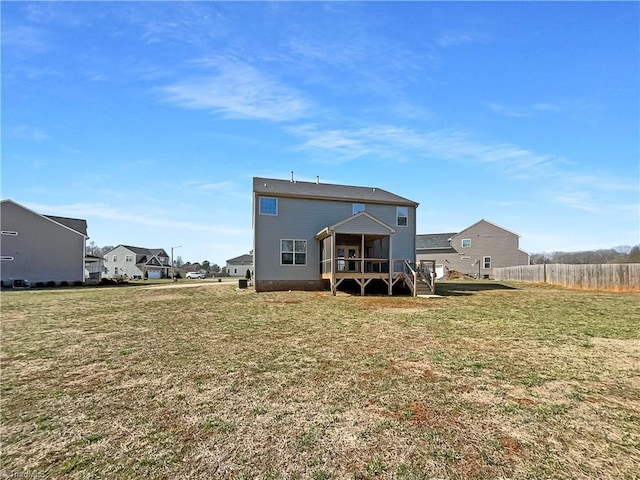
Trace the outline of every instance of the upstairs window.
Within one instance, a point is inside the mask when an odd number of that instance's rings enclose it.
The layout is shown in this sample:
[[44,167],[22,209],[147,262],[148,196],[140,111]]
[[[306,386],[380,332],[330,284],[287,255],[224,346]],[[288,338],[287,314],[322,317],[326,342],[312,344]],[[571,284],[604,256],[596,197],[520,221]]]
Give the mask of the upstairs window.
[[467,248],[471,247],[471,239],[462,239],[461,244],[461,245],[463,248]]
[[354,203],[352,206],[352,214],[354,214],[354,215],[363,211],[365,211],[365,205],[360,203]]
[[117,262],[117,256],[115,255],[113,255],[113,262]]
[[399,226],[404,226],[404,227],[408,226],[408,207],[397,207],[396,216],[396,225]]
[[259,215],[278,215],[278,203],[277,198],[273,197],[259,197]]
[[125,257],[125,261],[128,262],[133,262],[133,256],[131,255],[126,255]]
[[282,265],[306,265],[307,244],[306,240],[283,239],[281,242],[281,261]]

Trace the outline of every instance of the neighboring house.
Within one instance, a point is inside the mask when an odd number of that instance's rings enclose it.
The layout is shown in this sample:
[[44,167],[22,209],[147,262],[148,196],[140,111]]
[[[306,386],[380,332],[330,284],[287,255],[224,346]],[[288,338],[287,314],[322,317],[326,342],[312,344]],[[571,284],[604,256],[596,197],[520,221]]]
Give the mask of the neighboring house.
[[263,178],[253,178],[254,284],[256,291],[330,289],[334,294],[341,283],[351,284],[363,294],[375,288],[392,293],[394,286],[407,280],[405,267],[415,262],[416,220],[417,202],[408,199],[378,188],[339,185]]
[[436,277],[442,277],[449,271],[456,271],[481,278],[490,278],[494,267],[529,265],[529,254],[519,249],[519,235],[482,219],[458,233],[419,234],[416,238],[416,260],[434,260],[436,264]]
[[103,278],[103,275],[106,271],[104,264],[104,258],[102,257],[91,255],[85,255],[85,281],[98,282]]
[[252,279],[254,275],[253,254],[245,254],[240,256],[230,259],[226,261],[226,272],[231,276],[235,276],[245,278],[247,270],[250,270]]
[[28,280],[33,284],[39,282],[83,282],[85,278],[85,248],[87,236],[87,224],[86,220],[40,214],[8,199],[0,202],[0,223],[1,227],[0,248],[0,268],[2,281],[8,283],[10,279],[21,279]]
[[170,260],[169,256],[164,249],[152,249],[123,245],[119,245],[104,255],[104,259],[106,270],[105,276],[109,278],[144,278],[152,279],[169,278],[170,274]]

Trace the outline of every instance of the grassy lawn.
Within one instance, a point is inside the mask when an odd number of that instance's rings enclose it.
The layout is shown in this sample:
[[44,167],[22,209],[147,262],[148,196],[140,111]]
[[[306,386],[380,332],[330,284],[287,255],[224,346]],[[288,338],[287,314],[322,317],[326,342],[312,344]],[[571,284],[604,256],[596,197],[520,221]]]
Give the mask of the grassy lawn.
[[607,479],[640,478],[640,294],[617,294],[574,291],[539,285],[450,282],[437,285],[443,298],[331,296],[323,292],[256,293],[227,284],[174,285],[9,292],[2,292],[1,383],[1,478],[97,478],[425,479],[536,478]]

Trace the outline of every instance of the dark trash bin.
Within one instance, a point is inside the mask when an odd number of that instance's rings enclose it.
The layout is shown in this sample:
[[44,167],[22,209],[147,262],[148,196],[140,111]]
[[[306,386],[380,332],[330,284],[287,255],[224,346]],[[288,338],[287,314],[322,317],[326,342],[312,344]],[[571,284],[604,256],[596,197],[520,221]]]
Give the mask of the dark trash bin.
[[241,289],[246,289],[248,286],[248,280],[246,279],[239,279],[238,283],[238,287]]

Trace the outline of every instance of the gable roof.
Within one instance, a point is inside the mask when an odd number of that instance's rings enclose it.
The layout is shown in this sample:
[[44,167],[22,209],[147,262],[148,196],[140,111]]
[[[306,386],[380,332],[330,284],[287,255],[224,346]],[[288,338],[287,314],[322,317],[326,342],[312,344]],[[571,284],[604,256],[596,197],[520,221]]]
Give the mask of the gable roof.
[[253,256],[249,254],[243,254],[243,255],[230,259],[226,261],[228,264],[238,264],[242,265],[251,264],[253,263]]
[[326,227],[315,235],[317,239],[322,239],[334,233],[363,233],[375,235],[389,235],[397,232],[394,228],[386,224],[367,212],[361,211],[331,226]]
[[454,235],[459,235],[469,230],[482,223],[485,223],[491,226],[509,233],[514,235],[518,237],[520,237],[520,235],[505,228],[497,225],[484,219],[482,219],[470,226],[462,230],[462,231]]
[[451,248],[449,240],[457,233],[437,233],[435,234],[420,234],[416,236],[416,249],[434,249]]
[[365,203],[388,204],[407,206],[419,206],[417,202],[376,187],[368,187],[328,184],[313,182],[293,181],[253,177],[253,191],[259,194],[283,197],[319,199]]
[[0,203],[10,203],[26,211],[51,221],[87,238],[88,238],[87,231],[87,222],[83,219],[79,219],[47,215],[43,215],[28,208],[10,199],[3,199]]
[[87,224],[86,220],[48,215],[43,215],[47,218],[63,225],[87,237]]
[[[166,257],[168,256],[165,250],[161,248],[159,249],[152,249],[141,247],[132,246],[120,244],[105,254],[110,254],[114,250],[120,247],[126,248],[137,255],[153,257],[151,256],[161,256]],[[142,261],[147,261],[143,257]]]

